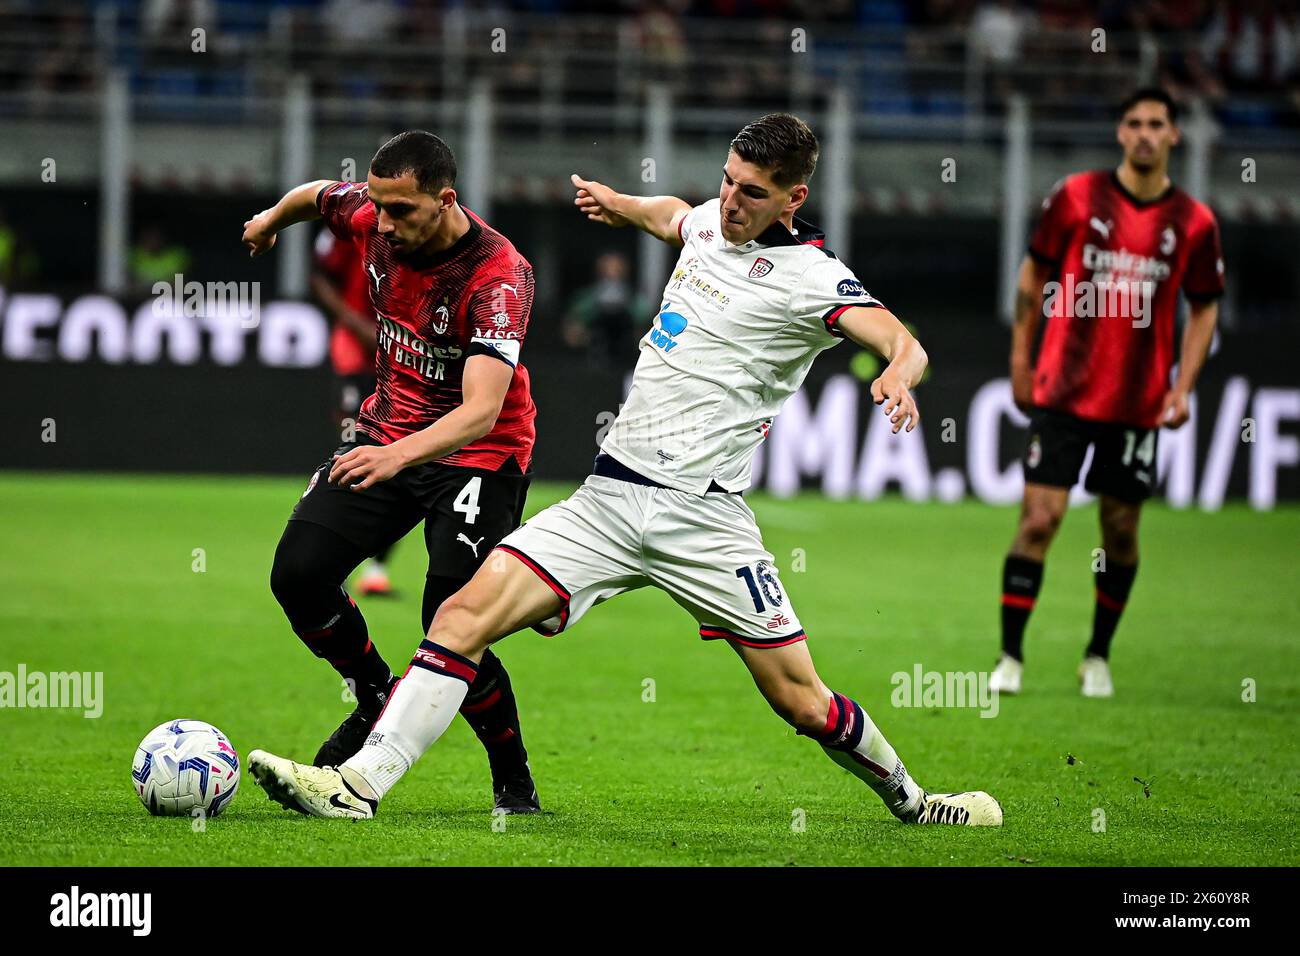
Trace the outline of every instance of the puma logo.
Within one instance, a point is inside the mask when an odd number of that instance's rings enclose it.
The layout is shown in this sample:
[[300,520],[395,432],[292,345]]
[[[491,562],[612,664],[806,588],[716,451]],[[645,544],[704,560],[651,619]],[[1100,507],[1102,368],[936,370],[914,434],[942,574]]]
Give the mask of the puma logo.
[[382,278],[386,277],[386,273],[378,274],[373,263],[371,263],[368,268],[369,272],[375,283],[376,291],[378,293],[380,282]]
[[507,289],[518,298],[517,288],[515,286],[505,283],[501,283],[500,286],[503,289]]
[[1109,240],[1109,236],[1112,224],[1110,220],[1104,222],[1097,217],[1093,216],[1090,220],[1091,227],[1101,234],[1104,239]]
[[457,542],[462,542],[470,547],[476,558],[478,557],[478,547],[484,539],[485,536],[477,540],[479,541],[472,541],[463,533],[458,533],[457,538]]

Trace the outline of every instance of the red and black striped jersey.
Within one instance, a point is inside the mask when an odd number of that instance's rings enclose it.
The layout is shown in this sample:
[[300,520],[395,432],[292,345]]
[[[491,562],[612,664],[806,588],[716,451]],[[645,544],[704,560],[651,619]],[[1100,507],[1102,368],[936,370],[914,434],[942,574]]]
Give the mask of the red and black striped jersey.
[[1175,357],[1177,299],[1180,288],[1188,300],[1209,300],[1223,294],[1224,279],[1218,227],[1211,209],[1172,185],[1160,196],[1143,202],[1126,191],[1113,170],[1078,173],[1062,180],[1046,199],[1028,248],[1033,259],[1057,268],[1056,285],[1047,288],[1047,319],[1034,376],[1034,404],[1086,419],[1155,428]]
[[386,444],[425,428],[462,403],[463,366],[470,355],[487,354],[511,365],[515,371],[497,421],[488,434],[439,461],[444,464],[497,470],[514,457],[521,472],[528,472],[535,438],[535,407],[531,398],[528,372],[519,359],[535,291],[532,267],[507,239],[465,208],[471,228],[447,250],[418,260],[399,258],[376,233],[377,215],[365,184],[338,182],[321,188],[316,205],[333,234],[360,246],[371,306],[379,326],[375,366],[376,392],[363,402],[356,427]]

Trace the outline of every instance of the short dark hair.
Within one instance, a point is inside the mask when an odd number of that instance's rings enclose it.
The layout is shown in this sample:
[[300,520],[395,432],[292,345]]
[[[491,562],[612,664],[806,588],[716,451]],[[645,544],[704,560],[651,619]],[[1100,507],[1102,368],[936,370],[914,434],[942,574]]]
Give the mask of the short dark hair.
[[1170,93],[1160,87],[1148,87],[1135,90],[1122,101],[1117,111],[1117,119],[1121,120],[1136,104],[1146,101],[1152,101],[1159,102],[1165,105],[1170,123],[1176,125],[1178,111],[1176,102]]
[[815,169],[819,154],[819,143],[809,126],[802,120],[790,113],[770,113],[746,125],[731,142],[730,147],[740,158],[767,171],[776,185],[784,189],[797,184],[807,183]]
[[446,187],[454,186],[457,174],[456,160],[451,150],[444,141],[434,134],[419,129],[397,134],[381,146],[371,161],[370,172],[381,178],[397,178],[409,173],[413,174],[421,191],[433,194]]

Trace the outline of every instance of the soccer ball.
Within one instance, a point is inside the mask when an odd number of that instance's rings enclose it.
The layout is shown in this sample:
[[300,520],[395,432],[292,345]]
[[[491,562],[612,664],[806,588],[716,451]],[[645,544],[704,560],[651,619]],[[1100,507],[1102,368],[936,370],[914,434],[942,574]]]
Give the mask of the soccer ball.
[[177,719],[160,725],[148,733],[137,748],[132,766],[132,778],[139,798],[151,814],[165,816],[190,815],[198,808],[207,816],[216,816],[229,804],[238,789],[240,770],[238,754],[222,732],[210,724],[195,719]]

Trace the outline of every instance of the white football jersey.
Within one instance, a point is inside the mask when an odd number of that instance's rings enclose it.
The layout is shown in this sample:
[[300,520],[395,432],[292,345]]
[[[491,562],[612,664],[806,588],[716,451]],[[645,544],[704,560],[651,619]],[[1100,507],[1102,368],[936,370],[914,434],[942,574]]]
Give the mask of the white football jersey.
[[730,492],[750,487],[752,456],[785,401],[800,388],[817,354],[841,340],[835,322],[846,309],[856,306],[880,306],[845,265],[822,248],[822,234],[797,217],[793,234],[778,220],[756,239],[736,246],[723,239],[720,227],[720,200],[714,199],[690,210],[678,228],[684,244],[649,333],[643,337],[629,395],[602,443],[601,450],[644,476],[679,491],[703,495],[713,483]]

